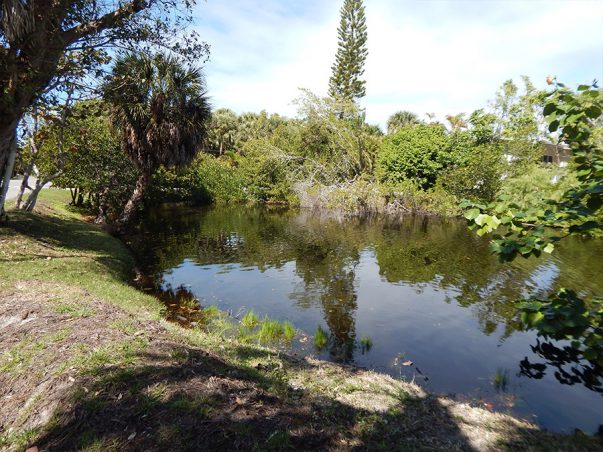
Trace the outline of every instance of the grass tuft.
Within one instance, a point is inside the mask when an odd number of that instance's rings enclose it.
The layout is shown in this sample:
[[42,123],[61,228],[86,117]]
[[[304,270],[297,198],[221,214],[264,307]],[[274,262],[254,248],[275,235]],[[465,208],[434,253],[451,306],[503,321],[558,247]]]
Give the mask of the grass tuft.
[[250,330],[254,328],[258,325],[260,321],[258,317],[253,310],[249,310],[244,316],[241,321],[241,325],[245,328],[250,329]]
[[294,326],[290,321],[287,321],[283,322],[283,333],[285,341],[289,343],[292,341],[296,334],[296,331]]
[[261,323],[257,336],[260,343],[266,343],[277,342],[283,337],[284,331],[283,327],[277,320],[273,320],[266,317]]
[[314,344],[318,351],[324,349],[328,342],[328,333],[320,326],[318,326],[314,336]]

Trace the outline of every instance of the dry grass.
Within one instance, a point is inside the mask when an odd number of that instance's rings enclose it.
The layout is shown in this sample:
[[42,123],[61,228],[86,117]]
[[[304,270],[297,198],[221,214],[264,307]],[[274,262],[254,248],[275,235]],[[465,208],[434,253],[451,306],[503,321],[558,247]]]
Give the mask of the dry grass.
[[186,328],[158,319],[161,306],[154,298],[140,293],[126,282],[133,264],[123,245],[92,225],[81,223],[77,214],[60,207],[63,200],[55,193],[41,198],[46,215],[14,214],[10,227],[0,229],[0,373],[0,449],[20,450],[33,445],[45,450],[399,450],[597,450],[602,446],[594,439],[582,436],[571,437],[544,433],[529,423],[425,393],[421,388],[375,373],[309,359],[297,359],[263,347],[222,337],[219,333]]

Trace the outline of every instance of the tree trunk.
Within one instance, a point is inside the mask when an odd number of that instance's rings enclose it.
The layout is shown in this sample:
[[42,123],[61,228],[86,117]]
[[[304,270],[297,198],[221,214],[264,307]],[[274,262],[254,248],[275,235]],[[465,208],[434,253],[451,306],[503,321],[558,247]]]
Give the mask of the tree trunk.
[[[4,137],[0,140],[0,167],[1,165],[0,172],[0,223],[7,219],[4,206],[15,162],[17,150],[16,133],[16,124],[12,131],[12,137],[5,143]],[[6,153],[7,154],[2,154],[5,150],[1,148],[6,146]],[[0,135],[4,136],[1,134],[2,130],[0,130]]]
[[38,178],[36,181],[36,186],[29,195],[26,201],[22,207],[22,211],[23,210],[30,212],[34,209],[39,194],[42,189],[49,183],[53,180],[60,176],[63,172],[62,166],[58,171],[41,181]]
[[83,190],[80,189],[79,194],[78,192],[77,205],[78,207],[82,207],[84,204],[84,195]]
[[77,187],[75,188],[69,188],[70,192],[71,198],[72,199],[70,205],[74,206],[76,205],[77,189],[78,191]]
[[15,208],[20,209],[24,194],[26,189],[31,189],[29,186],[29,178],[33,170],[34,165],[33,162],[27,166],[27,168],[24,173],[23,178],[18,195],[16,199],[16,203]]
[[134,191],[126,204],[123,212],[118,221],[118,226],[125,226],[131,223],[135,218],[138,212],[138,208],[150,181],[150,173],[145,171],[138,178]]
[[23,204],[22,209],[29,212],[33,211],[34,208],[37,201],[38,196],[43,187],[43,185],[42,185],[37,182],[35,187],[29,195],[25,203]]

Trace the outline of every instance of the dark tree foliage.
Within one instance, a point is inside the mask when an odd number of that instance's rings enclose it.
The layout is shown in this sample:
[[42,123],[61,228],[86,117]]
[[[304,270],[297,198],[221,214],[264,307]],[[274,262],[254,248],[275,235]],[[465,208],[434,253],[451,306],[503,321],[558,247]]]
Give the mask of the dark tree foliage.
[[141,172],[135,189],[119,221],[126,224],[132,217],[148,186],[153,172],[162,165],[171,166],[184,166],[192,161],[205,137],[211,113],[205,90],[205,81],[200,69],[185,66],[177,58],[162,54],[147,56],[143,54],[129,54],[119,59],[114,66],[112,74],[103,87],[105,99],[112,105],[111,117],[113,126],[121,133],[121,147]]
[[340,100],[353,101],[365,96],[365,81],[361,79],[364,72],[364,65],[368,52],[366,45],[367,37],[367,31],[364,8],[362,0],[346,0],[341,10],[341,18],[338,30],[338,48],[335,61],[332,67],[332,75],[329,81],[329,94],[332,98]]
[[208,55],[208,46],[199,40],[195,33],[184,33],[186,27],[191,23],[194,0],[30,0],[0,0],[0,217],[3,213],[4,195],[17,151],[16,132],[18,125],[26,111],[41,97],[60,88],[67,78],[94,76],[100,65],[107,62],[109,48],[137,50],[147,50],[151,47],[166,48],[195,61]]

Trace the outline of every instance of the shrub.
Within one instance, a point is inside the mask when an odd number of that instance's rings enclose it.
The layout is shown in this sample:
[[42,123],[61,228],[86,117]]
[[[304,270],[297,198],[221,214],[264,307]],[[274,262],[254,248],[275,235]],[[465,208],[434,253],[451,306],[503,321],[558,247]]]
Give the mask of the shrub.
[[549,208],[547,200],[561,201],[564,193],[578,183],[574,172],[567,168],[560,168],[556,166],[545,166],[538,164],[533,164],[530,166],[526,167],[526,172],[520,175],[503,180],[501,188],[498,194],[504,198],[517,205],[521,210]]
[[225,156],[217,158],[207,154],[199,154],[189,167],[179,170],[175,169],[161,168],[154,174],[152,188],[149,192],[149,198],[155,201],[191,201],[198,204],[243,202],[250,200],[245,187],[244,177],[241,172],[233,163],[231,157]]
[[[123,206],[130,196],[138,176],[137,170],[131,161],[125,156],[115,135],[110,129],[107,108],[103,103],[96,101],[87,101],[76,104],[63,132],[63,146],[67,151],[64,157],[64,167],[61,175],[53,180],[53,185],[60,188],[70,188],[73,206],[86,203],[101,214],[111,218],[121,213]],[[57,170],[54,156],[58,148],[58,131],[51,128],[49,137],[40,149],[41,153],[38,165],[42,174],[50,174]]]
[[413,213],[434,214],[446,216],[460,214],[461,210],[458,206],[458,199],[452,194],[448,192],[439,184],[429,190],[423,190],[419,188],[411,181],[404,181],[396,184],[384,184],[381,189],[386,202],[385,212],[394,214],[405,213]]
[[492,201],[501,187],[504,164],[502,158],[502,149],[497,144],[483,144],[475,146],[468,145],[466,152],[456,154],[456,161],[443,172],[440,178],[440,182],[445,190],[461,199],[466,198],[474,200]]
[[402,127],[399,131],[384,140],[379,152],[377,160],[377,176],[382,182],[397,183],[407,180],[414,182],[419,188],[426,189],[433,187],[442,168],[447,164],[450,157],[449,148],[449,139],[444,128],[438,125],[428,125],[420,124]]
[[279,148],[273,145],[269,139],[258,139],[247,142],[243,148],[244,156],[237,159],[239,168],[250,198],[259,202],[295,204],[296,199],[292,189],[292,180],[294,176],[290,158]]

